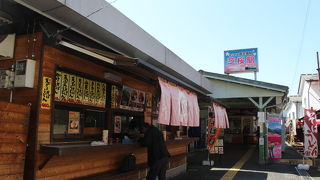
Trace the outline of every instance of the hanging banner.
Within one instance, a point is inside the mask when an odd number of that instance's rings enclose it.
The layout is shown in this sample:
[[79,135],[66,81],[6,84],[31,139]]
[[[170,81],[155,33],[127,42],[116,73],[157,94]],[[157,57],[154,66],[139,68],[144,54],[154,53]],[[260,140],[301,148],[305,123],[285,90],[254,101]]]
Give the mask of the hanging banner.
[[316,114],[315,110],[305,109],[304,128],[304,156],[306,157],[315,158],[318,156],[317,135],[318,137],[317,128]]
[[41,107],[43,109],[50,109],[51,107],[51,95],[52,79],[49,77],[43,77],[42,90]]
[[152,112],[152,93],[146,92],[146,101],[145,105],[146,103],[145,107],[145,111],[148,112]]
[[270,114],[266,117],[268,117],[267,122],[267,126],[268,150],[268,157],[271,159],[281,159],[282,155],[281,147],[282,143],[281,128],[282,121],[282,116],[279,114]]
[[222,139],[219,141],[219,136],[222,130],[221,128],[216,128],[215,125],[215,119],[213,111],[214,111],[212,106],[211,108],[210,106],[209,111],[208,124],[207,141],[207,148],[210,154],[223,154],[223,141],[221,141]]
[[69,111],[69,116],[68,131],[69,134],[79,134],[80,132],[80,112],[73,111]]
[[55,82],[56,80],[55,89],[55,101],[59,101],[61,100],[61,96],[62,82],[62,72],[58,71],[56,73],[56,77]]

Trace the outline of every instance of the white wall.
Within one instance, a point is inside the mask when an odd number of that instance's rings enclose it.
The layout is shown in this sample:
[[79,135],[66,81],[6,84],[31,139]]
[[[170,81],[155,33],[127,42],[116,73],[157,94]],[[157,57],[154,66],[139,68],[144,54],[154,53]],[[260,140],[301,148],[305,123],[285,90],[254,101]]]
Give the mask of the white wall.
[[319,90],[319,86],[317,81],[313,81],[312,83],[311,81],[311,85],[310,87],[310,82],[305,82],[304,85],[302,92],[302,108],[306,109],[310,109],[312,107],[316,110],[320,109],[320,98],[319,94],[320,94]]

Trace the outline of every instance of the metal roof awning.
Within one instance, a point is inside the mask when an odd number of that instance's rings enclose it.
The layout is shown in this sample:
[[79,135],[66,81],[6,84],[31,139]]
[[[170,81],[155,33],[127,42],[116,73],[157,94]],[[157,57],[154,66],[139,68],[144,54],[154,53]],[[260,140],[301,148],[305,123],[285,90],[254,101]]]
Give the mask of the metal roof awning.
[[193,84],[189,82],[185,79],[177,77],[171,74],[152,64],[140,59],[127,57],[100,49],[89,47],[79,43],[60,40],[58,44],[72,49],[95,58],[116,66],[127,71],[135,74],[139,76],[146,76],[156,81],[158,76],[159,76],[180,85],[190,90],[202,95],[206,95],[212,93],[199,85]]

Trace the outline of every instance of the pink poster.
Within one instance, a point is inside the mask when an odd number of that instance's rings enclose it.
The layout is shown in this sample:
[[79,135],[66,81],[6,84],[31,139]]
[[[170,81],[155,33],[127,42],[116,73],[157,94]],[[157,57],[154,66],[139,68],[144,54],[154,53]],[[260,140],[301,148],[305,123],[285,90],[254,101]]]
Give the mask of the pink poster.
[[282,155],[281,147],[282,143],[281,144],[282,139],[281,134],[281,115],[277,114],[269,114],[268,117],[267,126],[268,132],[267,137],[268,135],[268,157],[271,159],[281,159]]
[[307,157],[316,158],[318,155],[317,136],[318,136],[317,131],[317,127],[316,114],[315,110],[313,110],[305,109],[305,115],[304,122],[305,120],[304,127],[304,156]]

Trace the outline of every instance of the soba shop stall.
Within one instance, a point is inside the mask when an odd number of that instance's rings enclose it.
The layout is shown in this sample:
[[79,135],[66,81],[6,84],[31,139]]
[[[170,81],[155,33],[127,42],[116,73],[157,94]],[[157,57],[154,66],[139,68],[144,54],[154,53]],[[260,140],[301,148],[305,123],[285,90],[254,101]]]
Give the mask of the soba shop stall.
[[[168,176],[182,172],[186,170],[187,145],[196,140],[187,137],[187,127],[199,126],[199,113],[198,100],[210,93],[207,89],[186,78],[164,65],[155,65],[144,60],[125,56],[115,51],[71,30],[55,33],[64,27],[42,16],[14,3],[18,7],[14,12],[29,12],[32,16],[26,29],[12,29],[16,33],[12,40],[13,55],[0,60],[0,68],[5,70],[4,80],[0,90],[0,101],[30,105],[30,115],[27,144],[26,157],[21,157],[26,160],[21,166],[25,179],[67,179],[100,176],[107,178],[116,179],[122,176],[129,176],[133,179],[144,179],[147,171],[147,150],[134,141],[124,141],[127,131],[132,121],[140,122],[147,122],[156,126],[164,132],[168,148],[171,155],[168,171]],[[122,174],[118,171],[121,160],[130,153],[134,153],[136,157],[137,169],[127,174]],[[9,169],[5,177],[17,177],[15,171]],[[11,74],[16,74],[13,87]],[[196,75],[201,79],[201,75],[195,70]],[[32,21],[35,16],[40,21]],[[11,166],[17,166],[10,160]]]
[[[146,170],[146,148],[141,147],[138,143],[127,143],[123,144],[126,132],[129,127],[131,121],[148,122],[157,126],[162,130],[166,136],[168,149],[172,156],[168,169],[175,169],[185,170],[187,147],[194,139],[186,138],[186,129],[181,126],[199,126],[199,111],[196,94],[178,85],[159,77],[151,83],[94,63],[82,58],[67,53],[62,50],[45,45],[44,50],[41,98],[39,115],[40,119],[39,127],[43,126],[48,122],[48,129],[38,129],[38,149],[38,164],[37,177],[54,177],[73,178],[85,176],[96,175],[117,171],[124,156],[130,153],[134,153],[137,159],[138,168],[134,175],[139,178],[144,178]],[[121,81],[110,81],[110,76]],[[75,175],[74,172],[78,172],[80,167],[81,173]],[[94,142],[102,145],[93,146]],[[101,144],[103,140],[109,145]],[[107,135],[102,133],[107,130]],[[161,91],[157,88],[161,86]]]

